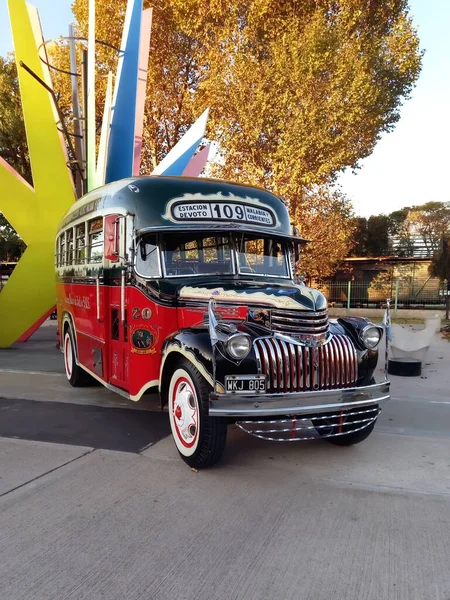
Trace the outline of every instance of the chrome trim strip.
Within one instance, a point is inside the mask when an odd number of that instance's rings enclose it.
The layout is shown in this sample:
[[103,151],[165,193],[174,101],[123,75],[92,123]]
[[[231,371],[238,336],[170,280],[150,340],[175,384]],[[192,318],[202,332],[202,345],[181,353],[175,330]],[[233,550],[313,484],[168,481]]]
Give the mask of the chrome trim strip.
[[334,347],[333,338],[331,338],[329,344],[326,346],[329,350],[329,360],[328,364],[330,368],[330,388],[334,388],[336,384],[336,366],[337,356],[335,355],[335,351]]
[[361,407],[373,404],[379,404],[386,401],[390,398],[390,381],[379,384],[357,388],[347,388],[339,390],[326,390],[288,394],[269,394],[262,396],[249,395],[243,396],[224,394],[210,394],[210,407],[209,412],[210,416],[248,417],[278,415],[297,415],[326,413],[335,410],[342,410],[348,408]]
[[266,374],[267,380],[268,385],[270,385],[270,365],[269,358],[266,346],[263,339],[259,341],[260,347],[260,351],[261,349],[264,358],[265,366],[263,369],[264,373]]
[[272,310],[272,321],[280,321],[298,324],[304,324],[308,325],[315,324],[313,325],[322,324],[328,324],[328,316],[325,314],[322,318],[313,319],[315,318],[307,319],[295,317],[289,317],[282,315],[273,314]]
[[323,346],[319,348],[319,357],[320,379],[320,389],[325,389],[325,370],[326,366],[324,358],[325,356],[324,348]]
[[337,342],[340,346],[342,357],[342,385],[347,386],[349,385],[348,376],[348,371],[349,363],[346,349],[346,345],[341,338],[341,336],[337,336]]
[[284,363],[281,349],[280,345],[280,341],[275,338],[272,338],[275,348],[275,353],[278,360],[278,391],[284,388],[284,379],[285,381],[284,372]]
[[356,382],[358,378],[358,358],[355,346],[354,346],[352,342],[351,346],[352,346],[351,352],[352,350],[353,362],[353,380],[356,384]]
[[297,372],[296,365],[295,346],[291,344],[287,345],[289,352],[289,362],[290,366],[291,380],[290,391],[293,392],[297,390]]
[[311,388],[316,390],[320,389],[320,367],[319,348],[310,348],[310,356],[312,361],[311,368],[312,378],[311,384]]
[[258,371],[259,374],[263,374],[262,371],[262,365],[260,353],[257,342],[253,346],[255,354]]
[[332,339],[337,359],[335,364],[336,366],[336,384],[339,388],[343,383],[343,357],[341,349],[336,335]]
[[311,327],[306,327],[290,325],[285,324],[281,323],[274,323],[272,319],[272,329],[277,331],[297,333],[314,334],[325,333],[329,330],[328,324],[319,326],[315,325],[311,325]]
[[277,362],[273,346],[272,345],[269,340],[265,339],[262,341],[267,345],[267,349],[269,354],[269,371],[270,377],[269,381],[270,381],[269,387],[276,390],[277,388]]
[[284,385],[283,387],[285,392],[289,392],[291,387],[291,381],[290,364],[289,353],[287,345],[284,341],[280,340],[278,342],[281,347],[282,353],[283,364],[284,378]]
[[299,393],[302,389],[303,385],[302,386],[303,372],[302,347],[301,346],[295,346],[296,358],[296,365],[298,374],[297,381],[297,390]]
[[275,315],[277,317],[282,317],[307,318],[317,318],[328,317],[328,310],[324,309],[320,311],[309,311],[304,309],[292,310],[285,309],[279,308],[272,308],[272,315]]
[[355,384],[357,380],[357,355],[356,350],[353,344],[352,344],[350,340],[348,344],[349,348],[349,355],[351,363],[351,375],[350,384]]
[[310,387],[310,349],[307,347],[303,347],[302,350],[303,357],[304,377],[304,389],[309,391]]

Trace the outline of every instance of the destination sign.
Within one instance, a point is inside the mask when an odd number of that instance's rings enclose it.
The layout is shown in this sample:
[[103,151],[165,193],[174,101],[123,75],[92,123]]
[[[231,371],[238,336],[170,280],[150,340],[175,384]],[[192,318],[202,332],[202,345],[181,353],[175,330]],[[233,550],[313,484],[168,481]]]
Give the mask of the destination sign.
[[255,225],[271,227],[275,226],[276,222],[275,215],[270,209],[245,203],[207,201],[185,202],[180,201],[172,204],[170,208],[172,218],[177,221],[220,221],[250,223]]

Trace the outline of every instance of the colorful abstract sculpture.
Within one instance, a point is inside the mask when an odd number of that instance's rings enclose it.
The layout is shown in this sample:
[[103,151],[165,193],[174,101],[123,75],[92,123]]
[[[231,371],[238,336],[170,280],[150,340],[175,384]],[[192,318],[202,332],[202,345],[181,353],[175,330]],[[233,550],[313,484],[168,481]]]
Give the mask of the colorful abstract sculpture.
[[[95,125],[95,45],[100,42],[95,39],[95,0],[89,0],[89,16],[87,52],[83,50],[87,67],[82,70],[88,100],[80,104],[77,79],[80,75],[77,66],[74,29],[70,27],[69,44],[75,141],[64,139],[59,129],[64,129],[52,89],[47,57],[37,10],[22,0],[8,0],[9,10],[33,180],[33,188],[0,157],[0,210],[28,246],[0,296],[0,347],[7,347],[19,339],[26,339],[40,324],[55,304],[54,265],[54,239],[58,224],[72,203],[85,192],[111,181],[139,174],[142,144],[143,123],[149,54],[152,9],[142,10],[142,0],[128,0],[122,40],[114,86],[113,75],[109,73],[98,152]],[[208,161],[209,145],[194,155],[205,134],[208,108],[151,174],[199,176]],[[74,177],[68,166],[66,143],[71,146],[71,154],[75,156],[77,169]]]
[[66,157],[55,122],[53,109],[49,92],[20,65],[24,63],[45,81],[48,76],[45,72],[46,67],[40,60],[36,40],[25,0],[9,0],[8,4],[13,36],[25,125],[33,179],[33,188],[26,182],[4,161],[0,159],[0,209],[27,245],[25,252],[0,295],[0,347],[8,347],[55,305],[54,274],[54,239],[58,223],[75,199],[72,177],[66,165]]

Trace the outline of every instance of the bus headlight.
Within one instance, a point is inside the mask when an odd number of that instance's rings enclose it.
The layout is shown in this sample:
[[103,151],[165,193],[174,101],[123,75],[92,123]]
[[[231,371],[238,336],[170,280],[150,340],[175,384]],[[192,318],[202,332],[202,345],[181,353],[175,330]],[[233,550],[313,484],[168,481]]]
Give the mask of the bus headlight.
[[378,345],[381,339],[381,332],[379,328],[374,326],[368,326],[361,332],[360,336],[366,348],[371,349],[375,349]]
[[226,343],[226,351],[233,359],[238,360],[242,360],[247,356],[250,351],[251,347],[251,341],[248,335],[237,333],[229,338]]

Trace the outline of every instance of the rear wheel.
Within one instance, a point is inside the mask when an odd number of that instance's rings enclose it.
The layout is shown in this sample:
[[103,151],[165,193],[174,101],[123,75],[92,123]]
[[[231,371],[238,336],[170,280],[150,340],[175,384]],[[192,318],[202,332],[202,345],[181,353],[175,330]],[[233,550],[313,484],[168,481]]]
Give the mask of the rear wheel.
[[72,331],[70,327],[67,327],[65,331],[63,344],[65,370],[68,381],[74,387],[83,387],[88,385],[92,382],[92,378],[76,363],[76,348]]
[[348,446],[357,444],[367,439],[374,429],[379,412],[379,405],[372,405],[365,408],[340,411],[338,415],[336,411],[328,416],[323,414],[320,419],[313,419],[312,422],[320,436],[335,445],[342,446]]
[[210,417],[208,408],[210,387],[196,368],[187,359],[181,359],[171,376],[168,391],[168,401],[170,424],[175,444],[183,460],[190,466],[196,468],[205,468],[216,464],[222,456],[225,447],[227,432],[227,420],[220,418]]
[[326,440],[335,445],[342,446],[348,446],[357,444],[367,439],[372,432],[375,426],[375,422],[358,431],[352,433],[330,437]]

